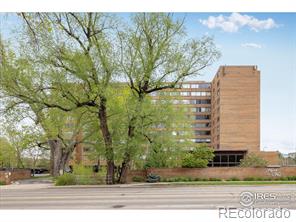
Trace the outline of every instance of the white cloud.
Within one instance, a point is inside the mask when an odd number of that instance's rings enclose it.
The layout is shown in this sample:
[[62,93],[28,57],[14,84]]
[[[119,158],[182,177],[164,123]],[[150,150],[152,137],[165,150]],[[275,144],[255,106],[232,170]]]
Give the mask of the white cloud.
[[254,43],[245,43],[241,44],[242,47],[249,48],[254,48],[261,49],[262,47],[262,45]]
[[233,13],[229,16],[225,16],[221,15],[214,17],[216,16],[209,16],[208,19],[204,20],[199,20],[201,23],[211,29],[218,28],[219,28],[226,32],[237,32],[240,28],[244,27],[248,27],[253,31],[257,32],[261,30],[266,30],[278,27],[278,26],[275,21],[271,18],[266,19],[264,20],[260,20],[252,16],[247,15],[243,15],[239,13]]

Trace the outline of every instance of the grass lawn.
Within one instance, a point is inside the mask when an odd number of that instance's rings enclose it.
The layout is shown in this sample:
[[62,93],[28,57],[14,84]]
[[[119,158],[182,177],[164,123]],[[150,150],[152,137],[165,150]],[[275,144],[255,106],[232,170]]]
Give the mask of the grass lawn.
[[266,185],[285,184],[296,184],[296,181],[194,181],[190,182],[169,182],[165,184],[172,185]]

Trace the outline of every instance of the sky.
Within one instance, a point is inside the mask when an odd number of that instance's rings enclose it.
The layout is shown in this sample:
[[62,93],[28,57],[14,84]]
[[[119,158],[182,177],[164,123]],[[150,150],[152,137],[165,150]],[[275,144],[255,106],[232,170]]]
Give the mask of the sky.
[[[200,80],[211,81],[220,65],[257,65],[261,73],[261,150],[268,151],[280,151],[284,153],[296,152],[296,13],[237,13],[174,13],[175,18],[181,18],[185,17],[185,27],[189,38],[199,38],[205,35],[212,36],[217,46],[220,50],[222,54],[221,58],[212,66],[204,71],[202,76],[196,77],[196,80]],[[9,38],[11,29],[17,28],[19,22],[16,16],[3,14],[0,13],[0,31],[4,37]],[[130,14],[125,13],[117,15],[127,20]]]

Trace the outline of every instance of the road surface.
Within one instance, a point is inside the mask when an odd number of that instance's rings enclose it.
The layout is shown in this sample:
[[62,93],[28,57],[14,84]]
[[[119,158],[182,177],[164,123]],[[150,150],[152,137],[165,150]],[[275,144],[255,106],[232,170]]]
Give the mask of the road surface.
[[[55,187],[51,184],[47,183],[27,183],[0,187],[0,209],[216,209],[220,207],[241,207],[240,202],[240,193],[246,191],[253,192],[291,194],[296,192],[296,185],[271,185],[249,186],[224,185],[214,186],[154,185],[149,185],[145,184],[133,185],[95,186],[91,186],[83,187],[79,186],[75,187]],[[285,208],[296,209],[296,199],[292,202],[282,202],[280,206]],[[265,202],[256,206],[267,207],[278,207],[273,203]]]

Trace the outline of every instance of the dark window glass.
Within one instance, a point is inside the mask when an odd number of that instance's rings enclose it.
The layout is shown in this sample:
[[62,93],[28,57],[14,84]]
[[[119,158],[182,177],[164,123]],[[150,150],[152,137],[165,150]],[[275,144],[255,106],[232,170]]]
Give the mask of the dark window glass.
[[229,162],[235,162],[235,155],[229,155]]
[[216,155],[213,160],[215,162],[220,162],[221,158],[221,156],[220,155]]
[[228,156],[226,155],[221,155],[221,162],[228,162]]

